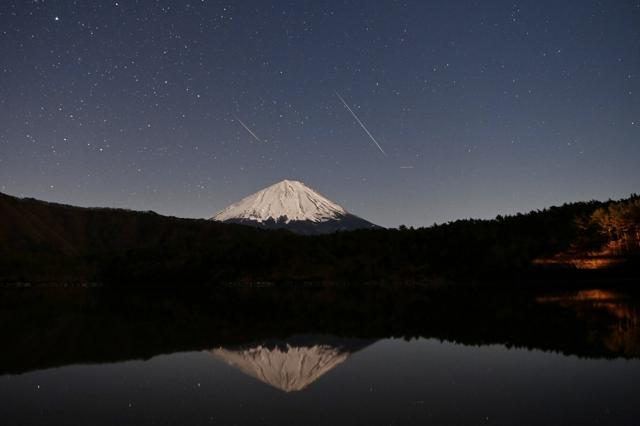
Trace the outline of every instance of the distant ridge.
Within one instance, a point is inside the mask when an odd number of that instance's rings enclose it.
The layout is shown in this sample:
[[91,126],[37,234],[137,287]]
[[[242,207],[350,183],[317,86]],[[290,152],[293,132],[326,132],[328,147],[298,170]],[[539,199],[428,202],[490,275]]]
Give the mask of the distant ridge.
[[333,202],[301,182],[293,180],[283,180],[246,197],[215,214],[210,220],[243,224],[261,228],[274,229],[284,228],[300,234],[316,234],[329,233],[341,230],[370,229],[375,229],[380,227],[348,212],[345,208]]

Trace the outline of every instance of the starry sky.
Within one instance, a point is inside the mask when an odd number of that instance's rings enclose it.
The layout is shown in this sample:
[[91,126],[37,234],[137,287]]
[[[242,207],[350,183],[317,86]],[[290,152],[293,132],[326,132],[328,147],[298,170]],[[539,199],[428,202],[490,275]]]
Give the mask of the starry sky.
[[236,200],[284,178],[300,180],[356,214],[384,226],[424,226],[467,217],[488,218],[577,200],[619,198],[640,190],[640,0],[573,0],[487,1],[475,0],[355,1],[212,1],[101,1],[0,1],[0,192],[78,205],[122,207],[184,217],[208,217]]

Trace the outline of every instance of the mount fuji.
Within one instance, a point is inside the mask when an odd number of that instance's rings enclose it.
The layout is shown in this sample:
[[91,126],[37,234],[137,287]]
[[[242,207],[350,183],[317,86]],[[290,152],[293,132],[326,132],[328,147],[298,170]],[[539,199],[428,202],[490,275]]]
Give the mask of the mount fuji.
[[301,182],[293,180],[283,180],[244,198],[214,215],[210,219],[216,221],[241,224],[268,229],[287,229],[300,234],[321,234],[344,230],[367,229],[380,229],[381,227],[352,214],[342,207],[307,186]]

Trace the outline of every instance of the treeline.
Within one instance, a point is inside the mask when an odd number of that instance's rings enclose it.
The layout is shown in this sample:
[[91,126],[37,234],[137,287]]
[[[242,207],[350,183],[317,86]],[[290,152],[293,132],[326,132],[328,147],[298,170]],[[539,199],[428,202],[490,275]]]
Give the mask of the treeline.
[[605,206],[595,209],[591,214],[578,217],[576,223],[580,231],[579,243],[584,247],[595,248],[609,248],[621,253],[630,253],[640,250],[640,197],[632,195],[629,199],[611,203]]
[[[395,283],[490,282],[526,279],[534,272],[532,260],[567,250],[577,244],[595,245],[600,231],[592,225],[586,230],[578,218],[598,217],[599,211],[617,212],[618,205],[637,205],[638,196],[619,202],[580,202],[492,220],[462,220],[420,229],[363,230],[315,236],[303,236],[284,231],[268,231],[202,220],[190,220],[165,217],[156,214],[107,209],[86,209],[0,195],[0,282],[68,282],[91,281],[118,286],[153,285],[216,285],[232,283],[286,282],[361,283]],[[615,238],[624,238],[633,229],[626,225],[615,232]]]

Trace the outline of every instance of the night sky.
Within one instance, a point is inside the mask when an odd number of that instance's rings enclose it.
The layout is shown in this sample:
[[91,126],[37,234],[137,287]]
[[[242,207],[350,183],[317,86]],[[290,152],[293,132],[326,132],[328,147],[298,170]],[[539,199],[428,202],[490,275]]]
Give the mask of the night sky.
[[[618,198],[640,191],[640,0],[437,1],[127,1],[4,1],[0,1],[0,192],[84,206],[123,207],[185,217],[207,217],[234,201],[284,178],[300,180],[356,214],[384,226],[423,226],[466,217],[486,218],[578,200]],[[340,97],[366,127],[361,127]]]

